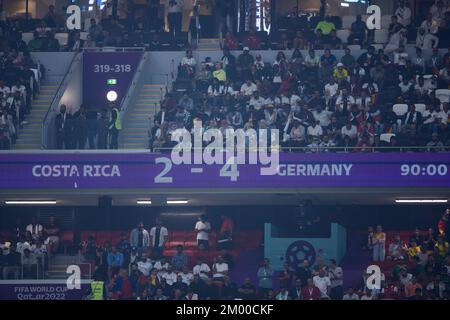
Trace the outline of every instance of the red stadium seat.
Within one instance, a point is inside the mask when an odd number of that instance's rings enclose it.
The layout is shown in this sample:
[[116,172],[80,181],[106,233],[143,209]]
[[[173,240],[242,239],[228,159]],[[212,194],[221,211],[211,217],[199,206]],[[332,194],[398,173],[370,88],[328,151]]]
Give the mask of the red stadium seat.
[[71,230],[62,230],[60,234],[60,241],[61,245],[64,249],[64,254],[68,253],[67,252],[67,248],[73,246],[74,242],[74,232]]

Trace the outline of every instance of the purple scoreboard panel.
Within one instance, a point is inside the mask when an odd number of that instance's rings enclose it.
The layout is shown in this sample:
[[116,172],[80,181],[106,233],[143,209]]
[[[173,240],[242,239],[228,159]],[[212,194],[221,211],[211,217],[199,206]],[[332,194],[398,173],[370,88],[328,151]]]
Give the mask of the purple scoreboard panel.
[[271,188],[368,187],[450,187],[450,153],[313,153],[309,154],[291,153],[281,153],[276,173],[272,175],[261,175],[261,164],[209,164],[174,164],[170,154],[130,153],[106,153],[102,154],[84,153],[20,154],[13,154],[0,154],[0,189],[111,189],[115,188],[132,189],[175,188]]
[[143,52],[83,52],[83,102],[91,107],[97,108],[101,108],[106,106],[108,102],[106,96],[108,91],[114,91],[118,94],[117,102],[120,102],[126,93],[138,66]]

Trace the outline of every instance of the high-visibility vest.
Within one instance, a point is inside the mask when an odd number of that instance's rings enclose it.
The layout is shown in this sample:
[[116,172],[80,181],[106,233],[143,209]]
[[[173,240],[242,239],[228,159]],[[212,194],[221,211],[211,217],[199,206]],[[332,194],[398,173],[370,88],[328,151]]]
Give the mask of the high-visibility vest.
[[121,124],[120,112],[119,111],[117,108],[113,108],[111,113],[110,116],[110,123],[112,120],[112,112],[116,112],[117,117],[116,118],[115,123],[110,125],[109,129],[112,129],[114,126],[117,130],[121,130],[122,129]]
[[104,282],[102,281],[92,281],[91,284],[92,300],[103,300]]

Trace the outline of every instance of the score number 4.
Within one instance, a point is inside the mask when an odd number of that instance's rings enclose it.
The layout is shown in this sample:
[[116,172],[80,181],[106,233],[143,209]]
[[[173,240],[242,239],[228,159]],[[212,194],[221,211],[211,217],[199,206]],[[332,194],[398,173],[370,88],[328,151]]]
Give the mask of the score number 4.
[[[167,175],[171,171],[173,164],[171,159],[165,157],[155,158],[155,164],[163,164],[164,166],[163,170],[154,178],[154,182],[159,184],[166,183],[173,183],[173,178]],[[236,182],[239,176],[239,171],[236,163],[235,162],[235,158],[230,158],[222,167],[219,173],[220,177],[229,177],[231,182]]]

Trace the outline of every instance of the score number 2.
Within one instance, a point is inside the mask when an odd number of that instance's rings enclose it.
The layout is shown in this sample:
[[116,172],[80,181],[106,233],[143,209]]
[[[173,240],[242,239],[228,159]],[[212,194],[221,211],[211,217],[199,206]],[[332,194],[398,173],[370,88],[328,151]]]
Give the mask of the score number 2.
[[[173,164],[171,159],[165,157],[155,158],[155,164],[163,164],[164,166],[163,170],[154,178],[154,182],[158,184],[167,183],[173,183],[173,178],[166,175],[171,171]],[[220,171],[220,177],[229,177],[232,182],[236,182],[239,176],[239,173],[237,165],[235,162],[234,158],[230,158],[223,166]]]

